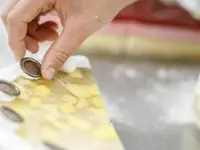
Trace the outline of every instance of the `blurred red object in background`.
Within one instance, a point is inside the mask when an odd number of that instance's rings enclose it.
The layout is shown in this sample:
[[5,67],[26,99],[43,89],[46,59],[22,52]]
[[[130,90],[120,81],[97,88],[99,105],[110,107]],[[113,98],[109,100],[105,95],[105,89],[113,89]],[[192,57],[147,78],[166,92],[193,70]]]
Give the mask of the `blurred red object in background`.
[[168,5],[159,0],[140,0],[136,2],[135,3],[128,6],[121,11],[114,20],[115,21],[125,21],[127,22],[132,21],[140,23],[149,24],[154,24],[168,26],[179,27],[184,28],[199,29],[200,25],[200,21],[194,20],[187,11],[183,9],[177,5]]

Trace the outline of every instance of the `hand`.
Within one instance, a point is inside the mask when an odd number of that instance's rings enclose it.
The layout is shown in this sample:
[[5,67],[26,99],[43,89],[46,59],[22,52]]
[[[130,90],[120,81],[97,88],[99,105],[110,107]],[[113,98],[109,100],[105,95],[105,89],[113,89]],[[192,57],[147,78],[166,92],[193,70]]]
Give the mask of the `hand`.
[[[72,53],[93,33],[112,20],[120,10],[133,1],[134,0],[10,0],[7,8],[2,15],[2,19],[5,25],[8,34],[9,44],[17,60],[23,58],[26,52],[26,49],[35,54],[39,49],[38,42],[49,40],[53,40],[54,42],[49,49],[45,55],[42,62],[42,74],[44,78],[48,79],[52,79],[55,73],[65,62]],[[60,36],[58,34],[55,29],[57,28],[57,24],[53,22],[48,21],[42,24],[38,24],[39,18],[44,15],[51,14],[53,10],[59,18],[63,27],[63,30]]]

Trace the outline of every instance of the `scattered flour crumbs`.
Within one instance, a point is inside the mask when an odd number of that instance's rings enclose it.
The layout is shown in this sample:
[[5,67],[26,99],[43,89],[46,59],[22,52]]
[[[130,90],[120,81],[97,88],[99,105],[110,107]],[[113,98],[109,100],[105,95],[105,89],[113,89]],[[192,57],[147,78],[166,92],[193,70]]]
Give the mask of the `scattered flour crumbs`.
[[[173,90],[172,93],[176,99],[177,100],[170,101],[166,103],[165,101],[165,105],[163,106],[164,112],[164,116],[162,116],[160,117],[160,121],[167,123],[178,124],[188,124],[195,123],[195,118],[193,108],[193,98],[194,90],[191,90],[192,88],[196,86],[196,81],[193,79],[187,79],[187,81],[183,82],[177,82],[177,86],[175,95]],[[157,75],[159,79],[162,79],[171,78],[175,79],[180,77],[180,73],[178,70],[162,68],[159,68],[157,71]]]
[[[160,115],[159,121],[166,123],[173,124],[188,124],[195,123],[195,117],[193,113],[193,107],[192,109],[193,101],[193,95],[190,93],[194,91],[188,91],[188,87],[195,87],[196,83],[196,81],[192,80],[186,82],[178,83],[177,88],[177,92],[174,96],[178,99],[171,101],[169,101],[165,100],[164,104],[159,104],[159,107],[162,107],[164,114]],[[112,76],[114,79],[118,79],[122,77],[127,77],[125,78],[133,79],[139,76],[141,76],[141,73],[136,70],[132,68],[128,68],[122,65],[120,65],[113,69]],[[124,116],[125,114],[120,113],[120,109],[119,107],[120,105],[107,104],[107,106],[113,105],[108,109],[110,117],[121,123],[125,123],[128,125],[133,125],[133,122],[131,122],[127,119],[128,113],[128,111],[126,117]],[[167,78],[178,78],[180,75],[178,70],[162,68],[159,68],[156,72],[157,77],[162,80],[163,78],[163,80]],[[158,95],[153,92],[146,97],[145,101],[149,103],[154,103],[156,106],[159,102],[160,103],[158,98],[157,97]],[[166,89],[165,85],[160,86],[156,83],[154,82],[152,83],[157,93],[163,94],[166,95]],[[157,86],[159,86],[159,90],[158,88]]]
[[112,73],[112,77],[117,80],[121,77],[125,77],[130,79],[134,79],[136,77],[140,76],[140,73],[136,70],[133,68],[129,68],[122,65],[119,65],[113,69]]
[[[196,119],[194,114],[193,105],[193,95],[190,93],[188,93],[192,91],[185,92],[188,90],[186,90],[187,84],[182,85],[180,86],[184,89],[177,89],[177,100],[172,102],[165,106],[164,105],[165,115],[160,118],[160,121],[162,121],[166,123],[183,124],[190,124],[195,123]],[[191,81],[195,83],[187,83],[191,85],[190,86],[194,84],[195,86],[196,82],[195,81]]]
[[128,118],[132,117],[131,116],[131,114],[127,111],[123,111],[123,114],[121,111],[119,103],[124,103],[125,101],[125,99],[124,98],[114,99],[117,101],[114,103],[113,104],[111,100],[108,100],[109,97],[105,93],[101,91],[102,95],[101,93],[103,100],[104,98],[105,106],[106,107],[110,118],[111,118],[111,122],[115,121],[113,122],[116,123],[120,123],[124,124],[128,126],[132,126],[133,124],[133,122],[129,120],[132,120]]
[[166,109],[166,116],[163,116],[160,118],[160,122],[161,121],[168,123],[185,124],[195,123],[195,117],[193,113],[192,106],[192,102],[187,100],[183,100],[180,102],[174,103],[173,105],[167,108]]

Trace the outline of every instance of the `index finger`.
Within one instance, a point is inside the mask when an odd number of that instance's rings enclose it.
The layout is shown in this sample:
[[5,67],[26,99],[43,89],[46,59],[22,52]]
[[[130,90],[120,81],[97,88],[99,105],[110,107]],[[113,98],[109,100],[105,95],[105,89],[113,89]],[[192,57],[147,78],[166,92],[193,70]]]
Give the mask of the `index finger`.
[[30,22],[37,17],[40,13],[49,9],[51,9],[49,2],[51,0],[20,0],[17,4],[9,14],[7,19],[8,35],[9,44],[14,53],[17,60],[18,60],[24,57],[26,51],[25,36],[26,38],[28,23]]

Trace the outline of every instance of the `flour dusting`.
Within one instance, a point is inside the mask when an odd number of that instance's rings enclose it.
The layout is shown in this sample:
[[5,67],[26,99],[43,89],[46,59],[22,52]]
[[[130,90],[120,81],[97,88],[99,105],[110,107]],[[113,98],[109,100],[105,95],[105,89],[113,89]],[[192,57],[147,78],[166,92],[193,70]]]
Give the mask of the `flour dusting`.
[[140,76],[140,74],[137,70],[133,68],[129,68],[122,65],[118,65],[116,68],[115,67],[112,73],[112,77],[115,79],[119,79],[121,77],[125,77],[131,79],[133,79]]
[[[195,119],[193,107],[193,95],[189,94],[186,92],[181,92],[182,90],[177,88],[177,101],[173,101],[173,102],[165,106],[164,105],[165,115],[160,118],[160,121],[162,121],[166,123],[185,124],[195,123]],[[179,89],[181,93],[178,93]],[[179,98],[179,96],[184,98]],[[186,86],[188,85],[184,85],[182,86]]]
[[105,107],[107,108],[107,111],[111,120],[112,121],[125,124],[129,126],[132,126],[133,124],[132,120],[128,118],[131,118],[131,114],[127,111],[123,111],[123,114],[121,108],[119,104],[120,103],[124,103],[125,101],[125,99],[123,98],[119,98],[121,99],[117,100],[116,99],[117,103],[110,103],[113,101],[109,100],[108,101],[108,97],[105,93],[101,92],[102,98],[103,98],[105,103]]
[[161,79],[165,79],[167,76],[167,72],[165,68],[159,68],[156,72],[158,77]]
[[131,79],[138,76],[138,71],[136,71],[136,70],[131,68],[127,68],[125,71],[125,74],[127,78],[131,78]]

